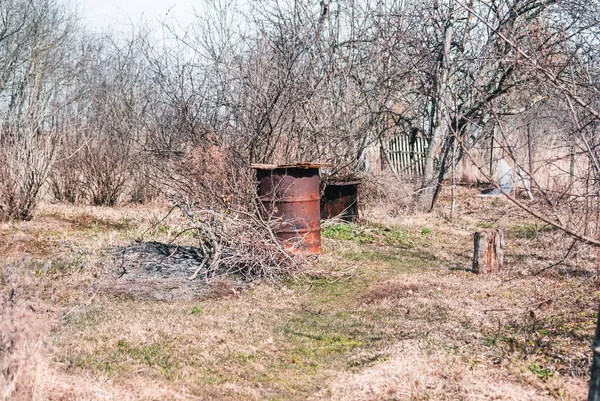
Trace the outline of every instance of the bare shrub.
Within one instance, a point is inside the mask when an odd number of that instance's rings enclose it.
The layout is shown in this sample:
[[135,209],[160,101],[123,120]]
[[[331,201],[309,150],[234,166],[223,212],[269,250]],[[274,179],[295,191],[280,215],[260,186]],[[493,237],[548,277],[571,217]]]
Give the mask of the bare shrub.
[[26,220],[31,219],[33,210],[37,203],[41,189],[50,173],[54,157],[57,138],[57,132],[35,132],[35,127],[29,127],[25,130],[14,130],[0,134],[0,220],[7,220],[11,219]]
[[179,192],[189,198],[192,198],[206,206],[217,204],[226,207],[227,199],[232,196],[235,190],[232,186],[231,171],[232,166],[229,158],[227,147],[210,144],[202,146],[196,146],[190,149],[182,159],[175,162],[173,168],[174,174],[172,184]]
[[128,194],[130,202],[135,203],[144,204],[152,201],[158,198],[161,192],[159,187],[152,181],[152,165],[144,161],[138,161],[132,170],[130,180]]
[[202,208],[211,209],[222,212],[233,209],[249,211],[255,207],[256,188],[254,184],[253,172],[244,161],[237,157],[233,146],[221,145],[209,140],[190,146],[179,155],[164,159],[155,160],[152,175],[152,183],[158,188],[172,198]]
[[68,85],[67,72],[72,58],[70,54],[71,39],[75,29],[71,11],[63,5],[53,0],[36,0],[30,1],[13,0],[0,3],[0,12],[2,16],[2,28],[0,32],[0,96],[3,100],[0,109],[0,120],[2,124],[0,131],[0,220],[15,219],[29,219],[40,195],[40,191],[49,175],[60,144],[61,129],[55,121],[64,117],[60,108],[68,99]]
[[89,145],[86,150],[82,162],[83,174],[82,178],[83,184],[83,189],[86,196],[93,205],[100,206],[114,206],[117,202],[125,190],[131,161],[126,144],[107,139],[96,142]]
[[79,158],[74,155],[66,154],[73,148],[69,147],[65,147],[59,155],[59,159],[55,164],[49,179],[49,185],[51,193],[55,200],[71,203],[75,203],[82,195],[82,190],[81,171],[79,167]]
[[365,175],[362,179],[359,188],[359,206],[363,211],[362,215],[368,217],[369,214],[373,213],[391,216],[397,216],[414,208],[413,201],[413,184],[408,180],[402,180],[390,173],[391,174]]

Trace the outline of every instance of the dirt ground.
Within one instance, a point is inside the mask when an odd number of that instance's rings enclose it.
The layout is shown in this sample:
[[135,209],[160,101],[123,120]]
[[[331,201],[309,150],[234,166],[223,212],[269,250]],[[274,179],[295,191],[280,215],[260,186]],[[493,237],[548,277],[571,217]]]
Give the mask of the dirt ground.
[[[599,289],[593,250],[579,245],[563,260],[571,241],[560,233],[534,221],[506,200],[477,198],[475,189],[463,188],[450,221],[448,193],[444,193],[437,211],[423,215],[398,206],[364,209],[362,221],[352,225],[329,222],[323,229],[323,253],[303,276],[276,283],[258,281],[241,283],[235,278],[221,278],[208,283],[187,280],[194,264],[193,248],[182,247],[175,257],[166,245],[185,225],[185,220],[174,214],[150,230],[169,210],[166,205],[102,208],[43,204],[33,221],[0,225],[0,312],[0,388],[2,400],[555,400],[585,400]],[[505,267],[498,275],[477,275],[470,272],[473,232],[482,228],[501,228],[506,232]],[[194,245],[193,236],[178,238],[179,245]]]

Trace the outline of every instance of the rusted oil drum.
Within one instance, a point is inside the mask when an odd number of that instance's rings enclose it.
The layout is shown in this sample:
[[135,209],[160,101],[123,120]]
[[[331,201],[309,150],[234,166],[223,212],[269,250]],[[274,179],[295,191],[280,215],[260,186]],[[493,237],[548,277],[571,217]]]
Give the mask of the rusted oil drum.
[[321,236],[320,231],[320,197],[319,188],[320,182],[319,165],[306,163],[302,164],[277,166],[269,165],[251,165],[257,169],[258,191],[265,215],[277,221],[277,225],[274,230],[278,238],[294,251],[310,253],[320,253]]

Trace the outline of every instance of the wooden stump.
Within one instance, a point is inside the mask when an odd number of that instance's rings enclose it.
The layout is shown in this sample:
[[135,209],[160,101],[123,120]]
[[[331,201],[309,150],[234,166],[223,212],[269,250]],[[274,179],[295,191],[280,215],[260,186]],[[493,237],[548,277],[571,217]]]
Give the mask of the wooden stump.
[[483,274],[496,272],[502,268],[503,264],[504,235],[502,230],[482,230],[474,234],[474,252],[472,269],[474,273],[483,273]]

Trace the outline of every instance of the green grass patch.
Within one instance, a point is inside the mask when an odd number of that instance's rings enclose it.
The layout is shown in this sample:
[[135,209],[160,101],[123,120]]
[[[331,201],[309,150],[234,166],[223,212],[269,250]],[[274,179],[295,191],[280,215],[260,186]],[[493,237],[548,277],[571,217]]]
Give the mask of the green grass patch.
[[40,277],[46,275],[51,275],[72,273],[74,271],[82,269],[85,265],[86,261],[86,255],[79,253],[70,258],[59,258],[47,261],[34,261],[30,263],[30,268],[35,271],[35,276]]
[[556,231],[555,227],[548,225],[544,224],[532,223],[523,223],[512,226],[508,231],[508,236],[517,239],[523,239],[532,240],[537,239],[539,235],[546,233]]
[[539,379],[545,381],[554,376],[554,372],[550,369],[542,366],[535,362],[528,365],[528,369],[535,374],[538,378]]
[[122,339],[116,342],[116,346],[91,353],[76,354],[68,357],[58,358],[58,361],[63,363],[71,367],[89,370],[96,374],[105,374],[112,376],[120,372],[124,372],[131,370],[132,366],[139,364],[147,366],[156,371],[167,379],[172,378],[174,365],[169,354],[162,343],[158,342],[147,344],[132,345],[127,341]]
[[116,358],[129,357],[135,361],[146,365],[150,367],[156,367],[160,369],[162,373],[167,373],[173,366],[170,360],[170,356],[166,351],[163,344],[157,342],[150,344],[132,345],[124,340],[119,340],[114,354]]
[[167,234],[171,232],[172,228],[170,225],[161,225],[156,228],[156,233],[161,234]]
[[379,243],[387,245],[396,245],[405,243],[407,239],[406,234],[403,230],[371,225],[366,226],[348,223],[339,223],[322,229],[322,236],[329,239],[352,241],[359,244],[374,243]]
[[374,341],[369,329],[373,327],[372,323],[368,322],[360,316],[348,312],[328,313],[302,312],[292,318],[285,324],[276,329],[278,333],[282,334],[291,345],[290,353],[294,357],[295,363],[305,366],[317,366],[326,365],[333,359],[354,349],[371,345]]

